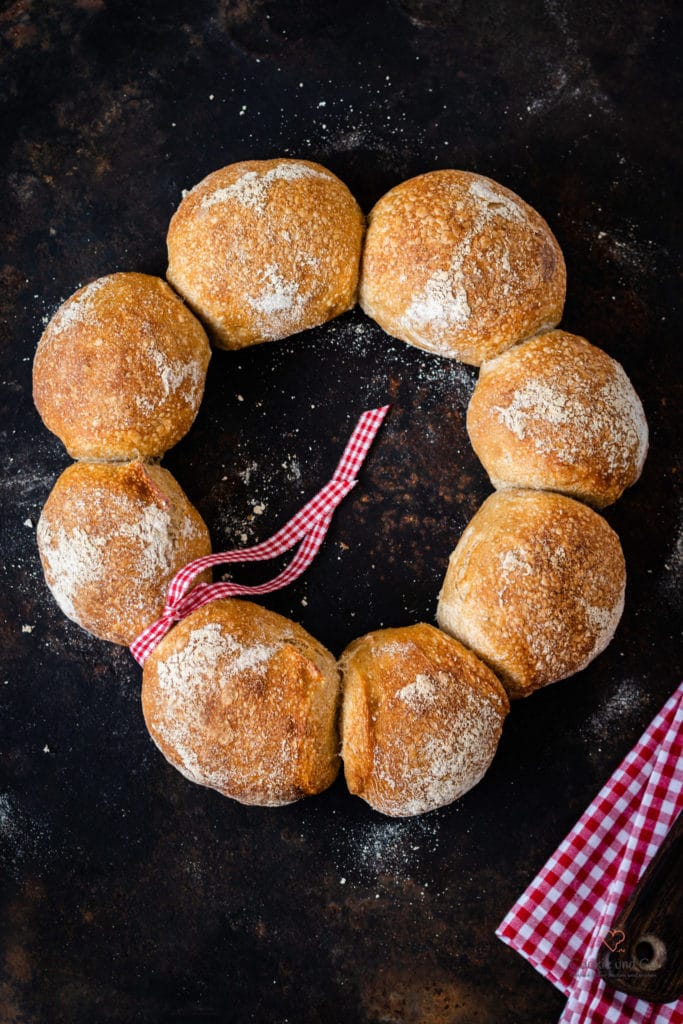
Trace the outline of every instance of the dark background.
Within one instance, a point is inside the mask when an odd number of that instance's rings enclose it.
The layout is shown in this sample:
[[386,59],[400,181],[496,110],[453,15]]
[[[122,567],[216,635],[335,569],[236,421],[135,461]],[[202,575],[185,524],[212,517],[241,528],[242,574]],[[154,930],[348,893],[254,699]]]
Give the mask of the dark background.
[[[196,1022],[483,1024],[549,1024],[562,1012],[561,994],[493,936],[495,927],[678,682],[681,551],[675,419],[680,399],[676,187],[683,177],[680,134],[680,19],[674,2],[438,2],[432,0],[146,3],[17,0],[0,8],[4,185],[0,192],[1,348],[0,813],[2,892],[1,1024],[190,1024]],[[164,762],[146,734],[139,706],[140,672],[127,651],[93,639],[63,617],[44,586],[35,546],[35,523],[56,477],[70,460],[43,427],[31,403],[31,360],[46,319],[80,283],[114,270],[165,271],[165,230],[182,191],[227,162],[279,155],[318,159],[344,178],[366,211],[387,188],[415,173],[450,166],[484,172],[515,190],[547,218],[566,254],[569,293],[563,325],[600,345],[623,363],[645,403],[652,447],[642,480],[605,514],[622,539],[629,571],[626,611],[612,646],[585,671],[513,707],[496,760],[484,781],[457,804],[421,818],[392,822],[347,794],[342,780],[320,797],[280,810],[249,809],[189,783]],[[325,328],[241,354],[215,353],[200,416],[187,438],[164,459],[209,523],[216,549],[266,537],[328,478],[360,411],[388,399],[394,406],[353,495],[341,506],[319,558],[302,580],[263,603],[301,622],[336,653],[368,629],[432,619],[448,553],[491,486],[468,446],[463,417],[476,372],[395,342],[355,310]]]

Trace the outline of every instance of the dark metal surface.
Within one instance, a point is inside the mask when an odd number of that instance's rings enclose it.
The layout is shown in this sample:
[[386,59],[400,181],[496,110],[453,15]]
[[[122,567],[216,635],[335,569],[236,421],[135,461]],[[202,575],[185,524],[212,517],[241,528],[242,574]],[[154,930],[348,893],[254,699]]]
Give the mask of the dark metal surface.
[[[197,1021],[388,1024],[548,1023],[560,1015],[563,997],[494,937],[494,928],[677,683],[680,547],[675,432],[680,386],[674,188],[683,175],[678,121],[680,18],[673,3],[387,0],[377,3],[255,0],[129,3],[107,0],[15,1],[0,12],[5,179],[1,196],[1,510],[0,836],[2,856],[1,1024],[149,1024]],[[61,615],[44,587],[35,547],[35,523],[55,478],[69,460],[31,407],[30,364],[44,320],[79,283],[113,270],[165,271],[165,228],[182,190],[231,160],[293,154],[322,161],[345,179],[366,210],[388,187],[415,173],[448,165],[484,172],[513,188],[546,215],[566,254],[570,284],[564,325],[602,346],[623,363],[644,400],[653,442],[643,478],[606,516],[622,537],[629,571],[626,611],[613,644],[588,670],[513,707],[497,757],[484,782],[454,806],[419,819],[391,822],[347,795],[341,780],[323,796],[280,810],[247,809],[190,784],[168,766],[147,738],[139,707],[140,672],[126,651],[91,639]],[[335,652],[367,629],[432,619],[447,555],[490,487],[467,442],[463,416],[476,373],[393,342],[356,310],[323,329],[239,355],[214,354],[204,406],[190,435],[164,460],[206,517],[216,548],[267,536],[329,476],[356,415],[373,402],[395,403],[357,488],[338,513],[321,555],[303,580],[265,603],[297,619]]]

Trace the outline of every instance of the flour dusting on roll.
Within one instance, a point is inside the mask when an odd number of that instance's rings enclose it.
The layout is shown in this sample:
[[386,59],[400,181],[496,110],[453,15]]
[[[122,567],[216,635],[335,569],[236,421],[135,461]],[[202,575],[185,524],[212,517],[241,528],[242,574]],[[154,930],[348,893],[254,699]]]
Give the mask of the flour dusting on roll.
[[326,322],[355,305],[364,218],[348,188],[329,170],[311,161],[287,159],[236,162],[210,174],[186,194],[171,221],[168,234],[168,279],[209,327],[217,346],[232,349],[283,338]]
[[505,691],[491,670],[458,642],[428,624],[375,631],[351,643],[340,659],[343,674],[342,751],[346,781],[351,792],[362,797],[375,809],[389,816],[411,816],[429,811],[455,801],[481,780],[495,753],[509,704]]
[[565,265],[559,245],[543,218],[510,190],[486,177],[465,171],[443,170],[426,173],[399,184],[380,199],[369,215],[363,258],[359,298],[362,307],[388,334],[436,354],[478,365],[539,330],[557,325],[561,317],[566,289]]
[[606,353],[580,337],[558,330],[538,335],[483,365],[467,412],[467,429],[474,449],[496,488],[513,487],[546,489],[562,492],[599,508],[615,502],[640,476],[648,448],[648,429],[642,405],[622,366]]
[[212,551],[207,527],[171,474],[161,467],[136,463],[90,463],[81,461],[67,468],[57,481],[43,509],[37,528],[37,539],[46,581],[64,614],[97,637],[128,646],[142,630],[162,614],[169,580],[188,562]]
[[45,425],[63,441],[71,457],[108,460],[129,460],[161,456],[187,433],[195,418],[202,399],[211,350],[202,325],[166,283],[159,278],[137,273],[115,273],[98,279],[80,289],[63,304],[50,321],[38,344],[33,367],[33,396]]
[[624,559],[618,536],[600,515],[585,505],[556,493],[527,490],[503,490],[490,495],[470,521],[451,556],[439,598],[437,616],[440,627],[469,647],[498,674],[511,697],[521,697],[581,670],[606,648],[613,636],[623,611],[626,576]]
[[298,624],[248,601],[214,600],[175,625],[146,660],[143,673],[142,703],[145,720],[152,738],[169,762],[190,780],[246,804],[278,806],[324,790],[335,780],[339,764],[336,716],[339,693],[338,673],[334,657]]

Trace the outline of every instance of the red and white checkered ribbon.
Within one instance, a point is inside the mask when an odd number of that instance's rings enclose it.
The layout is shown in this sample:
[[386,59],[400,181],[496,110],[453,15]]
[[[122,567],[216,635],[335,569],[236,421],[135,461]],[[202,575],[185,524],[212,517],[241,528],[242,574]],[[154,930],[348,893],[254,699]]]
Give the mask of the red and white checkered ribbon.
[[682,1024],[683,1000],[660,1006],[614,990],[602,981],[597,968],[601,947],[618,915],[683,807],[683,684],[680,685],[527,890],[507,915],[495,933],[517,951],[569,998],[559,1024]]
[[[258,595],[271,592],[290,584],[302,574],[312,561],[320,548],[336,508],[357,483],[355,477],[390,407],[386,406],[366,411],[360,418],[331,479],[298,513],[270,538],[254,546],[206,555],[187,564],[174,577],[168,587],[165,607],[161,617],[145,629],[129,647],[138,664],[143,665],[147,657],[176,621],[180,621],[196,609],[215,599],[239,595]],[[211,584],[201,583],[191,590],[192,582],[206,569],[217,564],[269,560],[287,552],[300,540],[299,548],[289,565],[275,578],[259,585],[245,586],[228,581]]]

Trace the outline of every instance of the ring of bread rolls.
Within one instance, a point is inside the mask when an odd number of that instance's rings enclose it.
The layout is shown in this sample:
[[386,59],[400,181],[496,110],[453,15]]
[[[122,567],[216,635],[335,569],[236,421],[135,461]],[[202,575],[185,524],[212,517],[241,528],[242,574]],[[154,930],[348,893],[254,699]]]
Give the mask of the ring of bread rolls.
[[647,424],[638,398],[620,365],[586,341],[558,329],[567,285],[562,251],[544,219],[513,193],[482,175],[450,170],[423,174],[391,189],[373,208],[364,242],[364,217],[347,187],[326,168],[309,161],[281,159],[238,163],[213,172],[185,195],[168,229],[168,282],[137,273],[114,273],[81,288],[57,310],[39,342],[34,365],[34,396],[40,415],[78,461],[59,477],[41,515],[36,534],[46,580],[64,614],[97,636],[127,645],[162,612],[167,583],[184,564],[210,551],[209,531],[169,472],[148,461],[160,457],[188,431],[199,408],[210,354],[205,326],[217,346],[232,349],[288,336],[330,320],[356,302],[390,334],[430,351],[483,367],[466,415],[471,442],[496,488],[467,526],[450,559],[438,604],[438,628],[425,624],[373,632],[349,644],[339,662],[299,625],[247,601],[217,600],[195,611],[169,631],[144,662],[142,700],[145,722],[160,751],[184,776],[244,803],[277,806],[327,789],[339,771],[339,735],[348,788],[385,815],[421,814],[457,799],[478,782],[492,761],[511,699],[582,670],[611,640],[623,607],[625,572],[620,541],[595,508],[614,502],[640,475],[647,448]]

